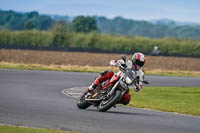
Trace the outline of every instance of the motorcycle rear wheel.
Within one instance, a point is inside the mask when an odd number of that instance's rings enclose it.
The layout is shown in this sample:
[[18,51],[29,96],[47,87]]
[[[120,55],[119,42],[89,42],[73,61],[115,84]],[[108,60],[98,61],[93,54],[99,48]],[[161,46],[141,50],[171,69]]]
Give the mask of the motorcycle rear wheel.
[[116,93],[107,100],[103,100],[99,105],[98,109],[100,112],[104,112],[111,108],[112,107],[119,102],[122,96],[122,95],[121,91],[117,90]]
[[87,91],[85,92],[78,98],[77,103],[77,107],[80,109],[85,109],[87,108],[92,104],[88,103],[89,102],[85,100],[85,96],[87,93]]

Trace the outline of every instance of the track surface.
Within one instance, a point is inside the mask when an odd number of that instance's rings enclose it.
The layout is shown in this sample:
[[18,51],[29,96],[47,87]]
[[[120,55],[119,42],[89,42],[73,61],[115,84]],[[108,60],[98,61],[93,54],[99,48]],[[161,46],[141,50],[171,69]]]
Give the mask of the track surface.
[[[96,109],[92,107],[86,110],[78,110],[75,104],[76,100],[61,94],[62,90],[69,88],[76,87],[88,86],[91,82],[98,74],[67,72],[55,72],[33,71],[7,70],[0,70],[0,124],[10,124],[28,126],[50,128],[60,128],[67,131],[73,130],[88,133],[190,133],[200,133],[200,117],[187,116],[183,115],[138,109],[133,108],[121,107],[114,108],[104,113],[96,111]],[[169,77],[159,76],[147,76],[152,86],[200,86],[200,78]]]

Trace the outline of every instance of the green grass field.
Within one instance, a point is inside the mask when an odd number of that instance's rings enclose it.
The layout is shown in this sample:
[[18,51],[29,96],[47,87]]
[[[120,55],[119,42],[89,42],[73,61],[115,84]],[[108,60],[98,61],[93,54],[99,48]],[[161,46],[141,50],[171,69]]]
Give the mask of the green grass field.
[[188,114],[193,115],[200,116],[200,87],[144,87],[142,91],[137,93],[132,90],[134,89],[131,89],[132,97],[131,101],[129,105],[130,106],[142,108],[146,108],[150,109],[163,111],[170,112],[175,112],[184,114]]
[[4,125],[0,125],[0,133],[78,133],[76,132],[68,132],[57,129],[46,129],[38,128],[22,127],[12,126]]

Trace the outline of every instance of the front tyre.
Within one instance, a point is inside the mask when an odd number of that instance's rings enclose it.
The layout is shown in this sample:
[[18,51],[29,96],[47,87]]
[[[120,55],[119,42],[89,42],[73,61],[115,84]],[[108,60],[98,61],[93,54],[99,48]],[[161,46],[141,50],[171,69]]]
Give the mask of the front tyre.
[[117,90],[115,94],[112,95],[109,99],[105,100],[103,100],[100,104],[98,108],[99,111],[104,112],[111,108],[112,107],[119,102],[122,96],[122,95],[121,91]]
[[87,93],[87,91],[85,92],[78,98],[77,103],[77,107],[80,109],[84,109],[88,108],[91,104],[89,103],[85,100],[85,96]]

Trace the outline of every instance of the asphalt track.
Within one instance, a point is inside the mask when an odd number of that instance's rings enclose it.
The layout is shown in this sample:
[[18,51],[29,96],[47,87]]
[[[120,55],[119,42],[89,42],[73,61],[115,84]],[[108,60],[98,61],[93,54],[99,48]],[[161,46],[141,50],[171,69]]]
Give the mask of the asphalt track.
[[[135,108],[121,107],[114,108],[104,113],[96,111],[96,108],[92,107],[86,110],[79,110],[76,106],[76,100],[61,93],[64,90],[68,88],[88,86],[91,82],[98,74],[94,73],[63,72],[35,71],[9,70],[0,69],[0,124],[9,124],[22,126],[26,126],[48,128],[58,128],[70,131],[72,130],[87,133],[200,133],[200,117],[188,116],[184,115],[139,109]],[[200,78],[173,77],[155,76],[147,76],[146,78],[150,81],[152,86],[200,86]]]

